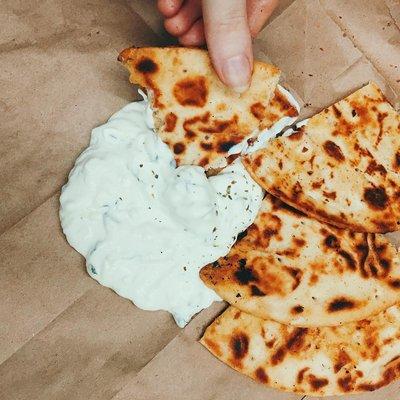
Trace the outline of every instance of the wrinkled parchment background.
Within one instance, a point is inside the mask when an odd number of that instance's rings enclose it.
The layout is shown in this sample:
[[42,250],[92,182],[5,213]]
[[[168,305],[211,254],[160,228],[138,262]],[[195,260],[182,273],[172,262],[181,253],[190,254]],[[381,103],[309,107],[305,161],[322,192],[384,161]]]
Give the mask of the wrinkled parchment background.
[[[215,359],[196,341],[205,327],[224,306],[219,303],[200,314],[183,330],[178,329],[167,312],[143,312],[86,276],[83,258],[68,246],[61,232],[57,215],[59,191],[75,159],[88,143],[91,130],[136,96],[125,71],[116,61],[117,52],[132,44],[139,46],[172,43],[164,31],[152,0],[1,0],[0,5],[0,352],[0,399],[5,400],[28,399],[194,400],[297,399],[302,397],[270,390],[231,370]],[[305,117],[356,89],[371,79],[377,81],[391,101],[399,108],[400,80],[400,1],[394,0],[282,0],[279,8],[255,44],[256,57],[274,62],[283,70],[285,82],[302,101]],[[400,382],[378,392],[359,396],[359,400],[400,399]]]

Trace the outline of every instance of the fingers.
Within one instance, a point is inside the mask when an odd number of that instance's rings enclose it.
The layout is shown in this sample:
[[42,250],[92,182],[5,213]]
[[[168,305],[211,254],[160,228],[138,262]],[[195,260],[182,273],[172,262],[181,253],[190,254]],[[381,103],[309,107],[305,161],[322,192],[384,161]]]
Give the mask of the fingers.
[[247,0],[247,7],[248,21],[250,30],[252,37],[256,37],[259,32],[260,32],[278,4],[279,0]]
[[183,5],[180,9],[177,14],[170,18],[166,19],[164,24],[166,29],[171,35],[176,36],[181,36],[188,32],[197,19],[198,20],[201,15],[201,0],[186,0]]
[[179,38],[179,42],[184,46],[201,46],[205,44],[204,28],[203,19],[201,18],[195,22],[189,30],[189,31],[180,37]]
[[231,87],[238,92],[243,92],[248,88],[251,77],[253,61],[251,37],[247,19],[246,0],[203,0],[203,14],[205,30],[205,35],[210,55],[215,69],[221,80],[227,85]]
[[[185,46],[202,46],[206,40],[215,70],[223,82],[238,92],[242,92],[248,88],[251,77],[253,62],[253,57],[251,43],[251,37],[255,37],[259,33],[277,5],[278,0],[229,0],[158,0],[158,7],[165,17],[165,28],[171,34],[178,37],[181,44]],[[203,11],[204,23],[201,17]]]
[[158,0],[157,2],[157,6],[160,12],[167,18],[173,17],[173,16],[177,14],[183,2],[183,0]]

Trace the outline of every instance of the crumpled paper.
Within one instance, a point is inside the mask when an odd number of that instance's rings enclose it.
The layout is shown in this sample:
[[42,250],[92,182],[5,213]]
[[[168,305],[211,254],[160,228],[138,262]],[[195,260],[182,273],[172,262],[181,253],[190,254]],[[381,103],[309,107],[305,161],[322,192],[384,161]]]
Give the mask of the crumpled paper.
[[[182,330],[175,325],[170,315],[164,312],[146,312],[97,283],[86,274],[83,258],[69,247],[61,231],[58,218],[58,199],[61,187],[78,154],[87,146],[91,130],[127,103],[137,98],[125,71],[116,60],[119,51],[127,46],[160,45],[175,43],[163,30],[162,21],[152,1],[128,0],[41,0],[21,1],[3,0],[0,4],[0,133],[0,398],[4,400],[29,399],[120,400],[271,399],[301,399],[299,395],[283,393],[265,387],[235,372],[217,360],[197,342],[204,329],[226,305],[218,303],[200,313]],[[294,92],[303,106],[302,116],[306,117],[355,90],[370,80],[375,80],[396,107],[400,108],[400,4],[398,0],[282,0],[279,7],[254,45],[256,58],[270,61],[282,68],[284,84]],[[358,396],[359,400],[400,399],[400,382],[376,392]],[[399,233],[390,237],[400,245]]]

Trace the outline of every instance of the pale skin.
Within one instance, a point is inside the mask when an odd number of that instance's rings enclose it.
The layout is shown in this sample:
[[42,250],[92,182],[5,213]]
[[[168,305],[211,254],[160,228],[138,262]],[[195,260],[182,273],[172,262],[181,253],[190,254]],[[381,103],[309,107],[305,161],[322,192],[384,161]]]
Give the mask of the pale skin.
[[279,0],[157,0],[159,10],[165,18],[164,24],[167,32],[176,37],[182,46],[198,46],[207,45],[214,68],[223,83],[240,93],[245,91],[249,85],[253,64],[252,40],[259,33],[277,5]]

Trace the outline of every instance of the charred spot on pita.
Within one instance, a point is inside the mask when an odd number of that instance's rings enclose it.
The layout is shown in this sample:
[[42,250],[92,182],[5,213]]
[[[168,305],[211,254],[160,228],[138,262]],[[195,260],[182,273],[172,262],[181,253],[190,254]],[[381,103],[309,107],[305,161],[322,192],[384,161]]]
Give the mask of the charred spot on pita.
[[336,105],[332,105],[332,109],[334,114],[336,117],[336,118],[340,119],[342,116],[342,112],[338,109]]
[[303,193],[303,189],[301,183],[297,181],[295,185],[292,188],[292,197],[294,200],[298,199],[299,195]]
[[194,77],[186,78],[176,83],[173,89],[173,93],[178,102],[183,106],[204,107],[207,101],[208,92],[206,79],[202,76],[196,76]]
[[323,191],[323,195],[327,198],[328,198],[332,200],[336,200],[337,195],[336,191],[329,192],[327,191]]
[[374,188],[369,188],[365,189],[364,194],[364,199],[372,209],[384,209],[387,207],[388,201],[389,200],[386,191],[383,187],[378,187]]
[[400,168],[400,150],[398,150],[395,155],[395,157],[394,161],[393,166],[395,170]]
[[271,224],[264,229],[262,233],[264,238],[269,239],[275,235],[279,233],[282,223],[280,218],[274,215],[272,215],[271,217],[270,215],[271,220],[270,222]]
[[220,346],[214,341],[208,338],[205,338],[204,341],[207,346],[212,352],[214,354],[218,356],[221,356],[222,352]]
[[296,305],[298,306],[293,307],[291,311],[291,313],[295,315],[303,313],[304,309],[304,307],[300,305]]
[[261,168],[263,157],[260,153],[259,156],[258,154],[254,160],[254,165],[259,168],[260,166]]
[[294,281],[292,285],[292,290],[294,290],[300,285],[303,274],[303,272],[301,269],[292,267],[287,267],[287,266],[283,268],[290,274]]
[[311,286],[315,285],[319,280],[319,276],[317,274],[313,273],[311,276],[309,281]]
[[258,102],[253,104],[252,104],[250,108],[251,113],[255,116],[254,117],[260,120],[261,120],[264,118],[266,109],[264,105],[262,103]]
[[391,264],[389,260],[382,258],[379,259],[379,264],[383,269],[387,271],[390,270],[391,266]]
[[[237,133],[238,129],[238,124],[239,118],[237,114],[234,114],[231,119],[215,119],[211,121],[209,125],[205,126],[200,126],[199,129],[201,132],[211,134],[218,134],[225,133],[231,137],[235,133]],[[240,137],[235,140],[235,144],[241,141],[244,137]]]
[[274,96],[273,101],[274,99],[275,103],[279,104],[279,109],[286,112],[288,116],[293,117],[297,116],[298,114],[297,110],[279,90],[276,90]]
[[341,249],[338,253],[344,258],[348,266],[351,270],[355,270],[356,268],[356,262],[351,254],[346,251],[342,250]]
[[199,160],[199,165],[203,167],[207,165],[209,162],[209,157],[207,156],[204,157]]
[[185,133],[185,137],[188,139],[192,139],[196,137],[197,136],[195,132],[190,130],[186,130]]
[[377,164],[375,160],[371,160],[369,163],[365,172],[371,175],[375,172],[377,172],[384,176],[387,174],[387,170],[385,168],[382,164]]
[[374,233],[373,235],[372,233],[371,238],[373,245],[374,251],[380,255],[386,251],[388,247],[387,243],[377,244],[376,241],[377,237]]
[[291,334],[289,337],[285,347],[288,351],[292,352],[296,352],[300,350],[304,343],[305,337],[308,331],[308,328],[296,328]]
[[359,264],[362,276],[367,278],[368,274],[365,268],[365,264],[369,254],[369,246],[367,240],[368,235],[367,234],[363,234],[363,243],[361,243],[356,246],[356,250],[359,256]]
[[306,243],[307,242],[303,239],[297,238],[293,238],[293,243],[294,241],[295,246],[299,248],[304,247],[304,246]]
[[313,189],[317,189],[321,188],[321,187],[325,182],[323,178],[322,180],[316,181],[312,183],[312,187]]
[[338,385],[340,386],[343,391],[343,392],[347,392],[352,391],[354,387],[354,383],[351,375],[349,374],[344,377],[337,380]]
[[246,261],[247,263],[246,259],[243,258],[238,260],[240,269],[241,268],[244,268],[246,265]]
[[267,375],[262,367],[260,367],[256,369],[255,374],[257,380],[263,383],[268,383],[269,377],[268,379],[268,375]]
[[352,309],[356,306],[355,305],[354,301],[351,300],[344,297],[340,297],[336,299],[335,299],[329,303],[328,307],[328,311],[331,312],[336,312],[344,310],[348,310]]
[[331,248],[336,249],[340,247],[340,244],[338,238],[332,234],[330,234],[325,238],[324,243],[327,247]]
[[230,342],[230,347],[233,355],[235,359],[240,359],[244,358],[248,351],[249,342],[249,338],[248,337],[245,333],[241,332],[240,332],[233,335]]
[[271,363],[272,365],[276,365],[282,362],[284,359],[286,355],[286,352],[284,348],[282,347],[281,347],[277,349],[277,350],[271,357]]
[[178,117],[172,112],[171,112],[167,114],[165,118],[165,131],[170,132],[174,131],[174,129],[175,129]]
[[202,148],[203,149],[208,151],[212,149],[213,147],[212,143],[209,143],[201,142],[200,145]]
[[400,374],[400,364],[398,364],[396,368],[392,367],[387,368],[384,372],[383,375],[382,379],[375,384],[359,384],[358,389],[365,391],[373,391],[381,388],[382,387],[387,385],[396,379]]
[[138,62],[135,66],[136,70],[141,73],[146,74],[151,74],[157,72],[159,68],[157,64],[150,58],[149,57],[145,57],[138,61]]
[[390,286],[396,289],[400,289],[400,279],[398,279],[390,281]]
[[[274,345],[276,341],[276,339],[272,339],[266,342],[265,343],[268,348],[273,348]],[[264,331],[263,336],[265,339],[265,331],[263,330]]]
[[184,152],[186,147],[185,148],[185,144],[181,142],[179,142],[175,144],[174,143],[173,150],[175,154],[180,154]]
[[251,292],[252,296],[256,296],[257,298],[257,296],[261,297],[267,295],[262,291],[255,285],[251,285]]
[[247,228],[246,230],[243,231],[239,233],[237,237],[237,241],[239,241],[243,239],[243,238],[247,236],[248,232]]
[[[183,126],[185,130],[185,131],[189,131],[193,125],[200,123],[208,123],[210,119],[211,115],[208,111],[201,115],[197,115],[191,118],[187,118],[184,122]],[[208,137],[208,135],[206,135],[205,138],[206,140]]]
[[218,144],[218,151],[223,153],[228,152],[231,148],[237,144],[237,142],[230,140],[226,141],[223,141]]
[[370,271],[373,276],[377,277],[378,273],[378,269],[376,267],[373,263],[369,263],[368,266]]
[[299,385],[300,384],[303,382],[305,373],[311,368],[308,367],[306,367],[302,369],[298,372],[296,381]]
[[351,358],[350,357],[345,350],[341,349],[338,355],[336,363],[334,365],[334,372],[337,373],[347,364],[351,362]]
[[332,141],[329,140],[324,143],[323,147],[327,154],[338,161],[343,161],[346,159],[345,158],[341,149],[337,144]]
[[389,114],[385,112],[383,113],[378,112],[377,119],[379,126],[379,134],[376,141],[375,146],[376,146],[381,142],[384,131],[383,130],[383,121],[388,115]]
[[304,134],[304,130],[305,129],[301,128],[299,130],[293,133],[287,138],[292,141],[297,141],[301,140]]
[[388,223],[384,221],[374,219],[373,221],[372,219],[373,224],[377,227],[379,232],[383,232],[383,233],[392,231],[397,229],[394,228],[392,223]]
[[317,390],[329,384],[329,380],[325,378],[319,378],[312,374],[309,374],[308,379],[308,381],[311,387],[315,390]]
[[365,96],[365,103],[359,103],[354,101],[350,103],[352,107],[353,107],[360,119],[360,123],[364,125],[367,125],[371,120],[371,114],[367,106],[369,102],[369,100],[367,96]]
[[240,284],[246,285],[250,282],[254,282],[258,281],[258,277],[254,274],[253,270],[249,268],[247,268],[245,263],[240,263],[240,261],[245,260],[243,259],[239,261],[239,268],[236,270],[234,274],[236,278]]

